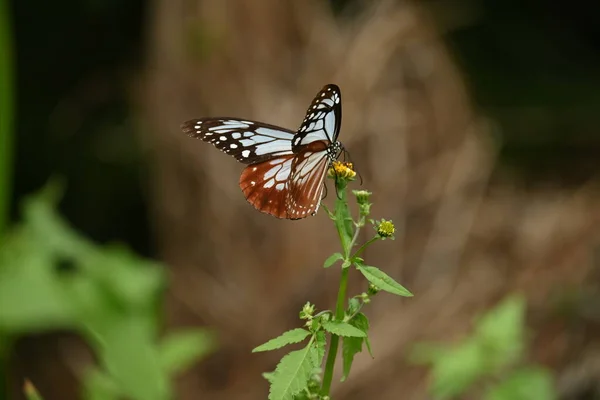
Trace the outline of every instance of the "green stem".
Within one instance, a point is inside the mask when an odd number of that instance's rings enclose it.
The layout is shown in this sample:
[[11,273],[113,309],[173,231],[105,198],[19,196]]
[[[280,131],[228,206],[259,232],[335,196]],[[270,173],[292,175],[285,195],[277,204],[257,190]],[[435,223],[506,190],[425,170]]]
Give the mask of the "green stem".
[[[335,205],[335,224],[344,253],[345,260],[347,260],[358,235],[358,228],[353,233],[353,223],[348,206],[346,191],[346,180],[336,180],[336,187],[338,195]],[[322,396],[329,396],[339,344],[339,336],[332,334],[330,345],[325,368],[321,390]],[[336,321],[342,321],[345,313],[345,301],[346,297],[349,268],[343,268],[341,275],[336,305],[335,318]]]
[[[321,391],[323,396],[329,396],[330,391],[339,342],[339,335],[332,335],[332,336],[323,379],[322,389]],[[345,310],[344,307],[347,289],[347,285],[349,268],[344,268],[342,271],[337,299],[336,308],[335,320],[341,321],[343,319]]]
[[0,236],[5,232],[9,217],[9,204],[12,182],[12,168],[13,120],[14,111],[13,84],[14,80],[13,71],[12,34],[11,30],[8,1],[0,0],[0,55],[0,93]]
[[366,242],[353,254],[352,258],[356,257],[362,253],[366,248],[367,247],[375,241],[380,239],[380,236],[375,236],[368,241]]

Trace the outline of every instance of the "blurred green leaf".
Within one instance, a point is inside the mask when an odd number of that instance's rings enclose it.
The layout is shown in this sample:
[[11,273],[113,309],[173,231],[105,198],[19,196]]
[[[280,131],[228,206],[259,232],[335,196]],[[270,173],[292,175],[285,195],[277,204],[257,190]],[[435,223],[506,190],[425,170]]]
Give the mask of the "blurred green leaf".
[[524,348],[525,342],[524,326],[525,322],[525,301],[523,297],[515,295],[509,297],[503,301],[493,309],[489,311],[476,322],[475,337],[486,350],[486,358],[488,367],[492,372],[514,362],[520,358]]
[[102,340],[101,356],[110,374],[119,384],[125,394],[135,400],[159,400],[168,399],[170,390],[153,337],[148,333],[153,330],[149,328],[150,323],[146,318],[135,315],[125,315],[99,333]]
[[457,347],[446,352],[444,356],[437,359],[433,364],[430,390],[435,399],[448,399],[463,393],[480,377],[485,373],[484,367],[485,363],[485,354],[477,342],[472,341],[469,341]]
[[120,400],[123,396],[118,386],[112,378],[98,369],[94,368],[84,374],[83,387],[84,385],[84,398],[87,400]]
[[531,367],[514,371],[509,377],[488,391],[484,398],[486,400],[555,400],[557,397],[553,383],[552,375],[545,368],[535,368]]
[[52,272],[53,268],[51,261],[43,252],[36,248],[35,243],[26,232],[21,231],[11,235],[0,247],[0,330],[7,332],[18,333],[34,330],[73,326],[73,306],[63,294],[58,281]]
[[215,350],[215,339],[213,335],[206,330],[196,329],[191,330],[182,331],[169,334],[162,342],[159,349],[161,362],[163,369],[170,375],[177,373],[189,367],[196,361],[204,357],[211,352]]

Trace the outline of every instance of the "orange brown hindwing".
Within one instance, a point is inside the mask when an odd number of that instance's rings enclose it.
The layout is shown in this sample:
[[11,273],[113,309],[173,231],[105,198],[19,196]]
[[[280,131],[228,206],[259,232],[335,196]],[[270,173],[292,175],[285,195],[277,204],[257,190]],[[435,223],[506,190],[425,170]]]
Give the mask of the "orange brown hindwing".
[[287,210],[286,202],[288,191],[288,181],[295,156],[291,154],[260,163],[250,165],[243,170],[239,182],[241,188],[248,202],[254,206],[257,210],[274,216],[278,218],[289,218]]

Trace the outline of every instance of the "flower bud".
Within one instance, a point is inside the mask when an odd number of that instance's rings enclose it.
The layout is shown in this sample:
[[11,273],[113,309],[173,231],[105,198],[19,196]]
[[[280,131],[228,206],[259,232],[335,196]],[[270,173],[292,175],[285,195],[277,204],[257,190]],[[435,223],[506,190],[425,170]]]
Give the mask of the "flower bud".
[[395,232],[395,228],[393,223],[390,219],[389,221],[383,219],[382,220],[377,222],[376,226],[377,234],[382,238],[393,238],[393,236]]

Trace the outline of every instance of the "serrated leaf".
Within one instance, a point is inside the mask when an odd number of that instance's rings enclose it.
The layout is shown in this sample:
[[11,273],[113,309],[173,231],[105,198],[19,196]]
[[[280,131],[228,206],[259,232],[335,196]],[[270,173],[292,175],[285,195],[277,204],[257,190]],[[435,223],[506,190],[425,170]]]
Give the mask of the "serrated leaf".
[[271,372],[266,372],[262,374],[263,378],[264,378],[271,384],[272,384],[275,378],[275,372],[273,371]]
[[401,296],[410,297],[414,295],[392,278],[376,267],[356,264],[358,269],[365,277],[370,282],[382,290],[394,294]]
[[315,338],[314,346],[316,350],[316,354],[315,367],[321,367],[325,355],[326,345],[326,336],[324,331],[321,330],[316,333]]
[[350,372],[351,366],[354,359],[354,356],[362,351],[362,344],[365,338],[357,337],[344,337],[342,345],[343,367],[343,374],[341,380],[342,382],[346,380]]
[[368,351],[372,358],[374,358],[371,347],[370,341],[368,337],[369,323],[368,319],[364,313],[359,313],[353,317],[349,323],[362,331],[367,335],[364,339]]
[[315,361],[317,357],[316,350],[311,343],[303,349],[291,352],[282,358],[274,373],[268,399],[271,400],[293,400],[294,395],[307,388],[310,377],[314,368]]
[[336,262],[343,259],[343,255],[342,254],[338,252],[339,253],[335,253],[328,257],[324,263],[323,267],[325,268],[329,268],[330,267]]
[[347,323],[339,321],[329,321],[322,324],[323,328],[329,332],[336,335],[346,337],[366,337],[366,333],[359,329]]
[[258,352],[275,350],[290,344],[298,343],[300,342],[310,335],[310,331],[300,328],[295,329],[291,330],[284,333],[278,337],[270,340],[252,350],[253,353]]

